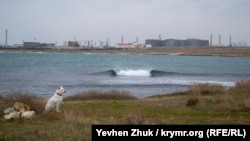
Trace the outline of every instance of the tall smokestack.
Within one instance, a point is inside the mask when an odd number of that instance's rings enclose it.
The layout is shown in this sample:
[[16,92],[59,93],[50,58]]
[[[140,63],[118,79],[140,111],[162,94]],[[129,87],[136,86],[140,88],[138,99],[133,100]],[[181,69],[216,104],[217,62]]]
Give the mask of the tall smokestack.
[[123,45],[123,36],[121,36],[121,42]]
[[219,46],[221,46],[221,35],[219,35]]
[[230,34],[229,41],[229,45],[231,48],[232,44],[231,39],[232,39]]
[[106,45],[107,48],[109,45],[108,46],[109,38],[107,38]]
[[136,43],[138,43],[138,35],[136,38]]
[[212,33],[210,36],[210,45],[212,48]]
[[8,32],[6,28],[6,46],[8,43],[8,34],[7,36]]

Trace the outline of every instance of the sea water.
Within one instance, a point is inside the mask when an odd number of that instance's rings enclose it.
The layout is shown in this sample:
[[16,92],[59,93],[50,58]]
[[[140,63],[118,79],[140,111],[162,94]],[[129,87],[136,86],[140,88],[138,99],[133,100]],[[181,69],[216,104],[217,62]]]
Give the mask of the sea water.
[[208,56],[186,56],[164,55],[141,55],[119,54],[99,54],[65,53],[45,53],[41,52],[35,53],[10,53],[0,52],[0,94],[3,95],[8,94],[14,91],[25,91],[36,94],[43,97],[49,97],[54,94],[55,90],[59,85],[63,85],[67,91],[66,96],[74,95],[80,92],[86,92],[92,90],[105,91],[114,90],[128,91],[133,95],[137,97],[145,97],[158,94],[168,94],[179,91],[185,91],[189,87],[195,83],[201,83],[220,84],[226,87],[231,87],[241,80],[250,80],[250,58],[244,57],[230,57]]

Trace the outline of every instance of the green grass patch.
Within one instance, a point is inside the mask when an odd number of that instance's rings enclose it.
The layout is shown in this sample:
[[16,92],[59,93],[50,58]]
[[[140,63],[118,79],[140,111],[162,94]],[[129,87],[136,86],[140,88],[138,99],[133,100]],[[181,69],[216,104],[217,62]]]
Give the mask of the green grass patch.
[[[2,111],[5,108],[13,104],[15,100],[22,102],[42,111],[45,107],[46,101],[42,98],[37,97],[29,93],[17,92],[13,93],[13,95],[4,97],[0,97],[0,108],[1,112],[0,117],[0,140],[75,140],[91,140],[91,125],[94,124],[250,124],[250,82],[238,82],[235,87],[228,89],[223,89],[219,86],[215,86],[206,84],[194,85],[187,91],[174,94],[169,94],[153,96],[139,99],[134,97],[127,93],[122,91],[111,91],[107,92],[91,91],[87,93],[82,93],[75,96],[69,97],[64,100],[61,106],[62,113],[46,113],[40,112],[32,119],[26,119],[4,120]],[[203,89],[208,92],[204,93]]]

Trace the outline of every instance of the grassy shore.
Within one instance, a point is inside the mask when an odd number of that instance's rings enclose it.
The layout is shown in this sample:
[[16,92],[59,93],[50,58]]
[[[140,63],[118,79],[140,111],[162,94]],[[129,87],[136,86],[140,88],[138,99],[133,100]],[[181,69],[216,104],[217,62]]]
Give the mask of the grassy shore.
[[79,93],[73,96],[65,98],[62,104],[62,112],[58,113],[43,113],[46,99],[35,96],[35,94],[24,92],[14,92],[4,97],[0,97],[0,118],[4,117],[2,111],[7,107],[12,106],[15,101],[19,101],[27,104],[38,113],[36,115],[33,119],[26,119],[0,120],[0,140],[70,140],[74,141],[81,140],[91,140],[91,125],[94,124],[250,124],[250,81],[241,81],[236,84],[236,86],[229,89],[226,89],[220,85],[204,84],[195,84],[186,91],[172,94],[157,95],[144,98],[137,98],[133,96],[128,92],[124,91],[112,90],[107,92],[95,91],[95,90],[84,93]]
[[106,48],[102,49],[98,48],[62,48],[56,47],[58,48],[0,48],[0,51],[9,52],[49,52],[56,53],[54,52],[73,53],[102,53],[119,54],[117,53],[126,54],[140,54],[161,55],[183,55],[204,56],[228,56],[233,57],[237,56],[242,57],[250,57],[250,47],[163,47],[143,48],[138,49],[134,48],[129,48],[124,49],[118,48]]

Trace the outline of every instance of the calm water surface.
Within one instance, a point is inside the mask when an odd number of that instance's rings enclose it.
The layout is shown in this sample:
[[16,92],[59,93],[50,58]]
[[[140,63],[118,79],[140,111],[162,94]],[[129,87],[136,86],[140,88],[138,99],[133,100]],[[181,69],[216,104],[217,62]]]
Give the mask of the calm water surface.
[[67,89],[67,95],[73,95],[79,92],[83,92],[91,90],[95,90],[106,91],[114,89],[130,91],[135,97],[144,97],[157,94],[171,93],[177,91],[184,91],[191,85],[194,83],[213,83],[220,84],[226,87],[234,86],[237,81],[242,80],[250,80],[250,58],[238,57],[192,56],[155,55],[139,55],[117,54],[96,54],[50,53],[6,53],[2,52],[0,55],[0,94],[2,95],[19,90],[31,92],[47,98],[53,95],[57,86],[62,85]]

